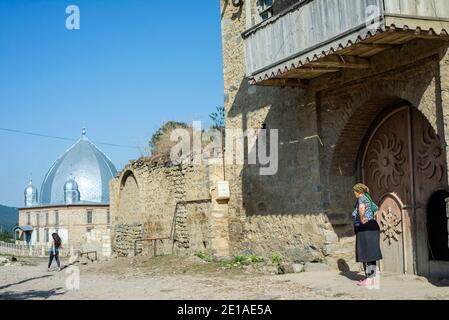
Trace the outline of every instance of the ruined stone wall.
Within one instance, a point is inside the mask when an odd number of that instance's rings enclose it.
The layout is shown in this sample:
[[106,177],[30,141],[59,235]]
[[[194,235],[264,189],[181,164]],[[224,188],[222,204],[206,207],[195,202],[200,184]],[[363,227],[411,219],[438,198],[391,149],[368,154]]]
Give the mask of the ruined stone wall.
[[[211,167],[207,165],[195,165],[191,164],[173,165],[167,157],[154,157],[152,158],[144,158],[131,162],[118,177],[111,182],[111,213],[114,223],[114,247],[116,252],[121,255],[130,255],[131,245],[136,239],[163,238],[171,238],[158,243],[158,254],[190,254],[196,251],[204,251],[213,250],[211,242],[213,228],[210,217],[212,201],[210,193],[212,184],[209,174]],[[143,241],[143,252],[151,243]],[[131,193],[138,194],[135,198]]]
[[134,222],[139,220],[140,216],[141,208],[139,207],[140,199],[139,188],[137,184],[136,178],[131,174],[124,180],[121,192],[121,198],[119,204],[119,211],[122,215],[126,215],[128,219],[128,222]]
[[119,256],[131,256],[142,253],[142,243],[136,242],[142,239],[143,232],[141,224],[127,224],[119,224],[115,226],[115,238],[113,250]]

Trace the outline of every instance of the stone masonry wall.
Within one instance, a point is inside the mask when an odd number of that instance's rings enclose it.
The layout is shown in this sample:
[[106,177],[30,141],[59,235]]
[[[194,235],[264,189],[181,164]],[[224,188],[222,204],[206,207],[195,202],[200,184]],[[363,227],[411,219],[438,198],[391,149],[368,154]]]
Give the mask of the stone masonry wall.
[[227,128],[257,128],[279,129],[279,172],[273,176],[259,176],[257,166],[247,165],[233,165],[226,168],[226,175],[231,184],[231,198],[229,202],[229,234],[232,254],[253,253],[268,256],[274,252],[280,253],[288,260],[302,262],[324,260],[336,268],[338,260],[354,261],[354,241],[352,223],[350,214],[354,201],[351,190],[353,185],[361,179],[358,169],[358,158],[362,142],[372,123],[383,110],[401,103],[408,103],[419,109],[434,127],[436,132],[448,142],[449,121],[447,103],[448,72],[447,43],[443,41],[415,40],[405,45],[390,49],[370,59],[372,67],[366,70],[346,70],[310,81],[308,87],[292,88],[249,86],[245,72],[245,47],[241,34],[247,29],[245,6],[238,8],[225,5],[225,0],[221,0],[223,60],[226,124]]
[[[140,238],[144,240],[151,238],[170,238],[158,243],[158,254],[190,254],[196,251],[213,251],[212,244],[213,225],[210,220],[212,200],[210,190],[213,183],[209,177],[210,166],[186,164],[180,165],[173,165],[167,157],[154,157],[152,158],[142,158],[131,162],[116,179],[111,182],[111,214],[113,218],[115,229],[114,242],[116,252],[122,254],[129,252],[130,244],[139,238],[137,229],[141,227]],[[151,242],[143,241],[143,249],[149,246]],[[130,193],[138,194],[138,197],[131,196]]]
[[226,126],[230,129],[279,129],[279,170],[274,176],[260,176],[258,165],[229,165],[226,169],[226,176],[231,185],[231,198],[229,202],[229,225],[231,254],[252,253],[268,257],[275,253],[282,255],[285,259],[302,262],[324,260],[325,256],[326,234],[332,230],[332,226],[328,223],[322,205],[322,193],[320,181],[319,151],[320,145],[317,135],[317,110],[315,96],[297,88],[272,88],[249,85],[245,75],[245,55],[243,39],[240,34],[246,29],[245,6],[238,8],[228,6],[222,1],[222,23],[224,74],[225,108],[227,116]]
[[120,224],[115,227],[115,240],[113,249],[118,256],[133,256],[135,253],[138,254],[142,253],[142,245],[143,244],[139,243],[135,246],[137,240],[142,240],[142,224]]

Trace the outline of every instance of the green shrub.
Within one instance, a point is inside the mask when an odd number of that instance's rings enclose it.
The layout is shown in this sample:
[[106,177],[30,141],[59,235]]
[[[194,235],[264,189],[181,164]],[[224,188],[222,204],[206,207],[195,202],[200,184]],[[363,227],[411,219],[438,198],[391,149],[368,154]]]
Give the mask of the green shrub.
[[248,260],[246,256],[240,255],[239,256],[235,256],[233,259],[233,262],[237,264],[241,264]]
[[0,241],[11,243],[14,243],[14,240],[12,235],[4,232],[5,233],[0,233]]
[[255,255],[251,255],[249,258],[253,264],[262,263],[266,260],[262,257]]
[[197,251],[195,254],[195,256],[207,262],[211,262],[215,260],[214,259],[212,256],[205,253],[201,251]]
[[276,253],[273,253],[272,258],[272,262],[273,264],[277,264],[279,265],[282,261],[283,260],[282,256]]

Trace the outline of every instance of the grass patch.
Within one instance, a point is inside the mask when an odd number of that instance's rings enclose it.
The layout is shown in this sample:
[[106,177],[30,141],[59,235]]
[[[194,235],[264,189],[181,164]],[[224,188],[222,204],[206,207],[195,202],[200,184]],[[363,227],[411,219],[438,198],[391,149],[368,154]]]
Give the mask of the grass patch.
[[282,263],[283,259],[283,258],[280,254],[274,253],[273,254],[271,259],[273,264],[281,265],[280,264]]
[[4,253],[0,253],[0,256],[7,257],[13,257],[13,255]]
[[203,261],[210,262],[214,262],[217,260],[212,256],[207,254],[201,251],[197,251],[195,254],[195,256],[203,260]]
[[244,266],[246,266],[253,265],[253,266],[261,264],[265,262],[265,258],[255,255],[239,255],[234,257],[229,261],[222,261],[221,263],[222,267],[227,269],[232,268],[240,268]]
[[205,253],[201,251],[197,251],[194,255],[199,258],[206,262],[211,263],[218,263],[222,268],[227,269],[236,268],[240,268],[243,266],[253,265],[257,265],[265,262],[265,258],[255,255],[237,255],[230,259],[224,260],[219,260],[211,255]]

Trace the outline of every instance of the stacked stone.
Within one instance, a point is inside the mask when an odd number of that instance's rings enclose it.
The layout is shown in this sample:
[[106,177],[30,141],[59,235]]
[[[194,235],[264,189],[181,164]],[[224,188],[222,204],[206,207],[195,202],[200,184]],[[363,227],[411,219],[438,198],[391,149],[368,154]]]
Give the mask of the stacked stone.
[[176,170],[171,171],[173,182],[173,191],[174,199],[175,203],[177,203],[175,215],[175,230],[174,239],[177,246],[182,248],[189,249],[189,235],[186,226],[187,214],[187,210],[185,202],[186,198],[185,181],[185,171],[188,166],[183,165],[179,165]]
[[131,225],[127,224],[120,224],[116,226],[115,232],[116,236],[115,241],[115,251],[118,256],[131,256],[135,254],[142,254],[142,243],[137,243],[136,249],[135,246],[136,240],[142,240],[142,224],[135,224]]

